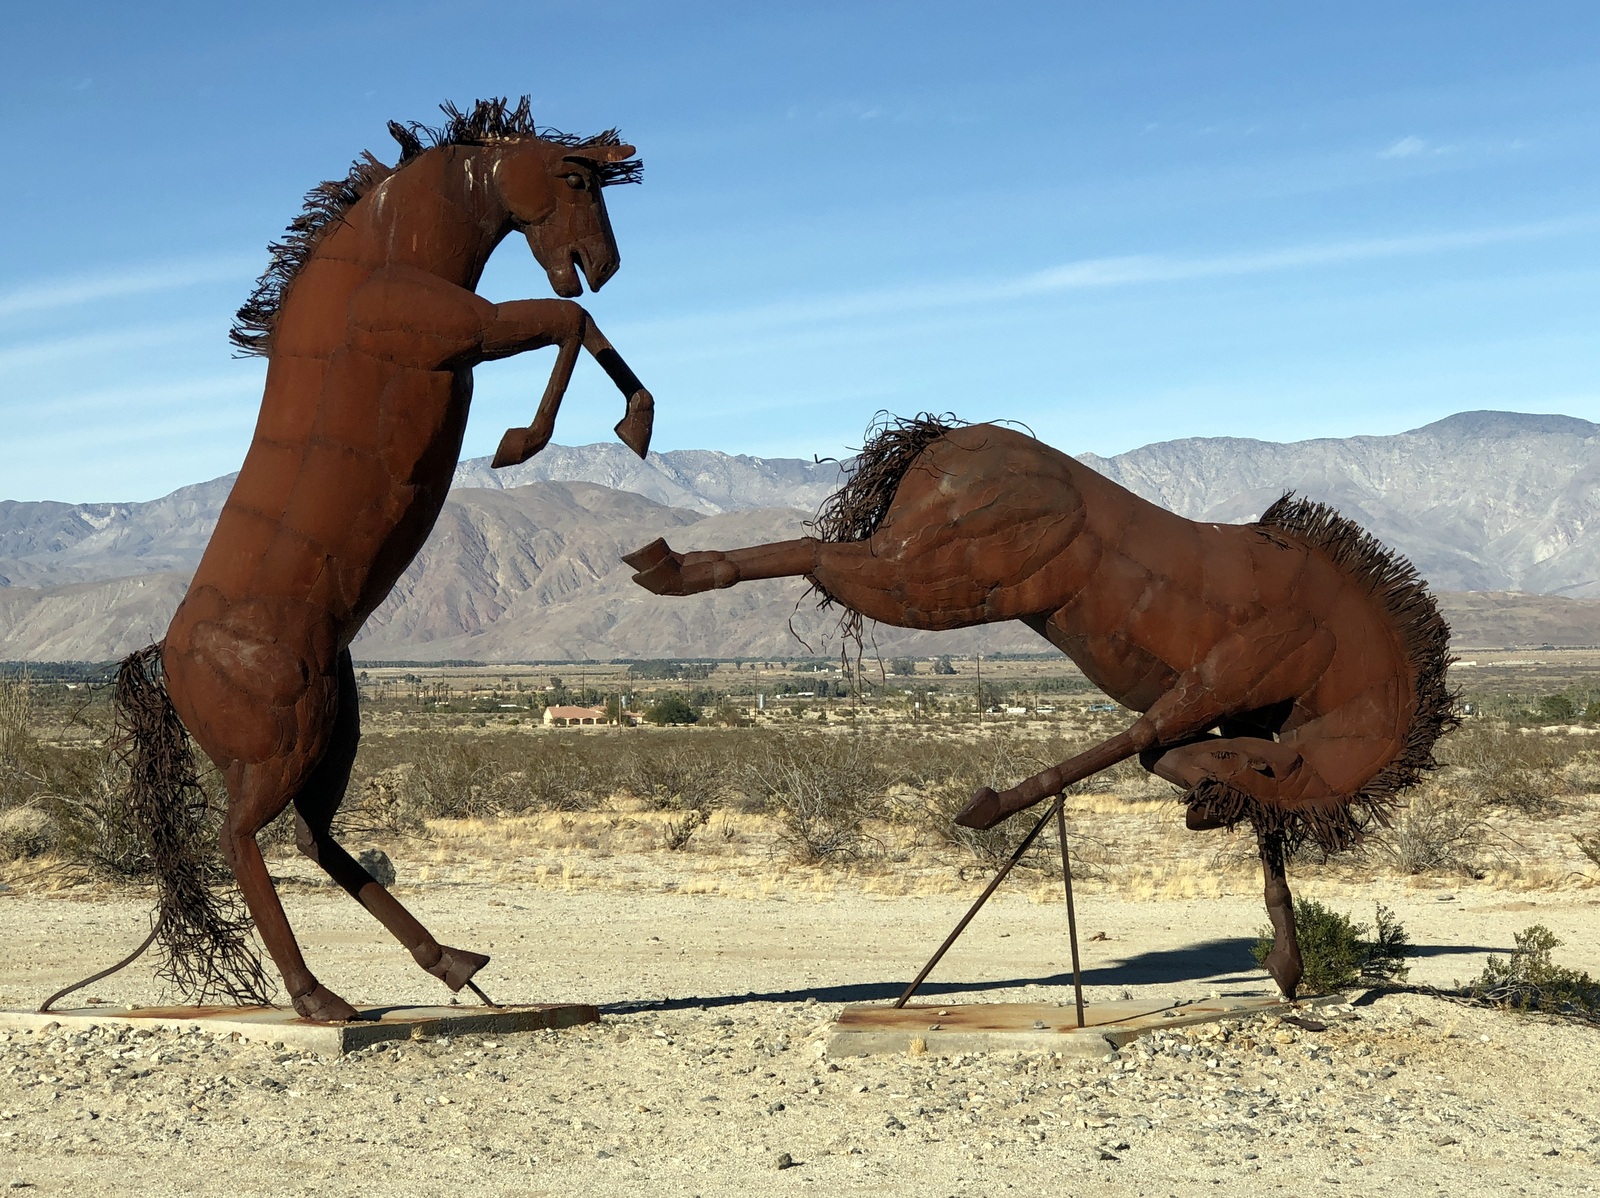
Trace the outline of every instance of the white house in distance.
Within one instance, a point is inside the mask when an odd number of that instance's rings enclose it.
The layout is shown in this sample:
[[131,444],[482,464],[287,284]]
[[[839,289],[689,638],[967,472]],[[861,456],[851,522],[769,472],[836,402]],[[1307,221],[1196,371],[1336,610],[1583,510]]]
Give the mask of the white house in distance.
[[559,705],[546,707],[543,716],[544,726],[561,727],[583,725],[598,725],[610,722],[604,709]]

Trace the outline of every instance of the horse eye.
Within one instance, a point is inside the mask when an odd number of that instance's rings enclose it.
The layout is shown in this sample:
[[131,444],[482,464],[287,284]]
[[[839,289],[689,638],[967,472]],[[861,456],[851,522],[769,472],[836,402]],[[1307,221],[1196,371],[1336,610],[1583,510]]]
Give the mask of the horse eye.
[[582,190],[585,186],[585,178],[580,174],[575,172],[565,175],[565,181],[570,188]]

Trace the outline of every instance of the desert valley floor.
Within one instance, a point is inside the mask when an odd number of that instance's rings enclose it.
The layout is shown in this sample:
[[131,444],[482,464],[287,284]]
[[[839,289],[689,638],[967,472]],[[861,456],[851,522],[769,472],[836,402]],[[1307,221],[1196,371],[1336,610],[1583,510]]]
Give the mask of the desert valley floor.
[[[532,849],[488,872],[466,839],[389,845],[402,876],[397,890],[443,939],[492,953],[484,988],[499,1001],[575,1000],[601,1004],[603,1023],[559,1032],[407,1043],[328,1060],[195,1034],[11,1034],[0,1046],[0,1179],[25,1194],[585,1194],[740,1195],[754,1193],[1196,1195],[1584,1193],[1600,1189],[1600,1028],[1465,1007],[1408,990],[1359,995],[1318,1033],[1264,1019],[1147,1039],[1096,1062],[1026,1054],[828,1058],[825,1028],[844,1003],[890,1000],[958,916],[980,879],[948,885],[778,865],[756,855]],[[1087,880],[1080,889],[1080,924],[1090,998],[1265,993],[1268,983],[1246,952],[1263,916],[1246,871],[1194,893],[1135,897]],[[1590,884],[1508,891],[1471,881],[1414,885],[1329,878],[1303,882],[1301,891],[1360,916],[1378,899],[1395,909],[1417,945],[1410,982],[1420,988],[1471,976],[1524,925],[1544,922],[1564,940],[1566,963],[1600,972],[1600,890]],[[146,924],[143,898],[86,887],[50,895],[28,887],[0,894],[0,928],[13,948],[0,965],[0,1004],[15,1008],[126,950]],[[1004,889],[934,975],[927,993],[949,1003],[1016,998],[1070,1002],[1063,906],[1046,877]],[[287,905],[321,977],[356,1001],[433,1002],[444,992],[346,898],[285,857]],[[105,1001],[157,1001],[148,966],[137,966],[90,992]]]

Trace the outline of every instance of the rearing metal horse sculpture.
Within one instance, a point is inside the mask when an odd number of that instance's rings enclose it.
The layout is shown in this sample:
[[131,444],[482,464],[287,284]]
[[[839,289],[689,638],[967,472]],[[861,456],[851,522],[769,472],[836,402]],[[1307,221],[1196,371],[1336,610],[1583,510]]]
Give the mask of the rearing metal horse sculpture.
[[[219,768],[229,793],[221,844],[249,911],[300,1015],[318,1021],[351,1020],[356,1011],[315,979],[299,950],[254,835],[293,802],[299,846],[406,946],[420,966],[457,991],[489,960],[480,954],[442,945],[330,836],[330,824],[345,792],[359,737],[357,691],[348,645],[425,541],[445,500],[461,447],[476,364],[551,345],[560,349],[533,424],[506,432],[493,465],[524,462],[546,444],[580,349],[588,349],[628,398],[618,437],[643,458],[651,435],[652,399],[572,297],[603,286],[620,264],[601,188],[638,179],[641,165],[614,131],[582,139],[534,127],[526,98],[513,109],[502,100],[481,101],[465,114],[448,104],[442,129],[389,124],[402,155],[393,169],[364,154],[345,179],[316,187],[238,319],[231,339],[241,350],[271,359],[253,442],[200,565],[162,644],[129,659],[119,680],[127,752],[136,772],[132,806],[156,831],[154,857],[170,865],[190,850],[172,810],[195,785],[183,727]],[[198,981],[197,989],[242,998],[259,997],[259,969],[237,935],[249,928],[207,906],[203,870],[188,868],[186,890],[170,868],[157,927],[169,956],[168,975]],[[512,230],[522,231],[559,298],[490,303],[473,292],[491,252]],[[170,707],[153,672],[158,652]],[[173,974],[172,957],[195,957]]]
[[1141,715],[1126,731],[1003,792],[981,789],[956,822],[984,829],[1127,757],[1184,788],[1189,828],[1211,828],[1248,820],[1256,830],[1275,942],[1265,964],[1284,994],[1293,998],[1302,970],[1285,867],[1286,854],[1308,836],[1330,850],[1347,846],[1432,764],[1431,746],[1453,720],[1446,682],[1448,628],[1412,566],[1331,509],[1286,496],[1250,526],[1198,524],[1157,507],[1034,438],[994,425],[959,426],[925,417],[880,428],[816,523],[817,536],[735,550],[676,553],[660,539],[626,558],[639,584],[660,595],[686,595],[760,578],[805,576],[827,601],[884,624],[934,630],[1019,619],[1068,655],[1107,694]]

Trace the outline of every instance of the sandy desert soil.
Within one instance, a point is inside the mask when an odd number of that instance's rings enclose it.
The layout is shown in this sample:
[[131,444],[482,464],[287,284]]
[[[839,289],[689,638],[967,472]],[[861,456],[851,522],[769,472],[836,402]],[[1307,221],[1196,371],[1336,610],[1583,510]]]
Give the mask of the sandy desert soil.
[[[751,870],[744,884],[697,892],[683,854],[609,854],[601,880],[550,860],[483,879],[443,861],[406,882],[397,891],[444,940],[492,952],[484,987],[499,1001],[592,1001],[604,1008],[602,1025],[560,1032],[401,1045],[332,1060],[213,1040],[208,1034],[10,1034],[0,1048],[0,1179],[25,1194],[533,1195],[822,1193],[991,1195],[1074,1192],[1112,1195],[1585,1193],[1600,1190],[1600,1029],[1468,1008],[1412,992],[1364,996],[1319,1033],[1262,1020],[1142,1041],[1101,1062],[1012,1054],[828,1059],[823,1050],[827,1023],[843,1004],[891,998],[965,908],[962,893],[877,893],[859,878],[811,870]],[[1263,916],[1247,874],[1212,895],[1137,899],[1086,883],[1079,907],[1090,999],[1267,992],[1245,951]],[[1418,947],[1411,982],[1440,985],[1471,976],[1523,926],[1543,922],[1565,940],[1560,961],[1600,974],[1600,895],[1594,887],[1508,892],[1474,881],[1416,888],[1319,878],[1301,891],[1366,919],[1378,898],[1396,909]],[[54,896],[14,889],[0,895],[0,928],[14,948],[0,964],[0,1006],[21,1006],[126,950],[145,925],[142,899],[85,889]],[[1002,892],[934,976],[927,992],[945,1001],[1070,1000],[1062,907],[1028,883]],[[352,902],[330,888],[290,884],[285,901],[322,979],[356,1001],[437,1002],[442,993]],[[148,967],[135,967],[91,991],[107,1001],[159,1001]]]

